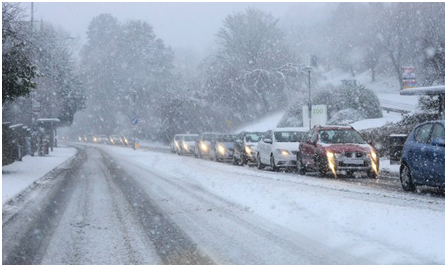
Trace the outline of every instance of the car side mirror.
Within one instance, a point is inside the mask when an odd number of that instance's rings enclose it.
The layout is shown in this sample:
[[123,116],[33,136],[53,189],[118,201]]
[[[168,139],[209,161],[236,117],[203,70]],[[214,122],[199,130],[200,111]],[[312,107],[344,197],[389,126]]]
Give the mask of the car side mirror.
[[265,143],[272,144],[272,140],[268,138],[264,139],[263,139]]
[[432,141],[432,145],[434,146],[438,146],[445,147],[445,140],[441,138],[434,138]]

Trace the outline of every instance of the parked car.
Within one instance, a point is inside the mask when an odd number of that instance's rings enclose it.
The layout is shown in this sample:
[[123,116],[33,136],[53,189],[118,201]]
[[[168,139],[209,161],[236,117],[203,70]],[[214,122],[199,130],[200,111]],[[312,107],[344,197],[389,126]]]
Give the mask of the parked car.
[[258,143],[262,138],[264,133],[260,132],[247,132],[245,131],[238,134],[234,143],[234,147],[233,162],[234,165],[239,165],[237,164],[244,165],[250,163],[256,164],[256,159],[257,147]]
[[216,137],[217,137],[218,133],[215,133],[208,132],[200,134],[199,139],[196,141],[194,151],[194,156],[197,157],[201,158],[206,157],[210,157],[210,145],[212,140],[213,142]]
[[308,131],[307,128],[278,128],[276,129],[267,131],[264,136],[259,142],[257,146],[257,157],[256,157],[258,169],[263,169],[266,165],[271,167],[274,172],[280,168],[296,168],[296,156],[298,149],[299,143]]
[[409,191],[416,191],[416,185],[436,186],[435,187],[445,188],[445,122],[444,120],[426,122],[418,125],[412,130],[404,145],[402,155],[400,166],[400,179],[404,190]]
[[366,171],[368,178],[376,178],[379,170],[379,156],[375,149],[363,139],[361,135],[351,126],[315,126],[306,136],[304,140],[300,144],[297,156],[297,169],[302,174],[308,171],[317,171],[324,175],[330,170],[336,178],[338,171],[345,171],[348,176],[352,176],[354,172],[361,171]]
[[210,154],[210,159],[215,161],[228,160],[232,160],[234,151],[234,143],[236,135],[232,134],[218,134],[210,143],[210,149],[209,156]]
[[199,135],[197,134],[182,134],[178,135],[179,139],[177,148],[177,153],[180,155],[190,154],[194,154],[195,147],[196,141],[200,140],[199,139]]
[[109,138],[109,144],[114,145],[124,146],[124,145],[120,136],[118,135],[111,135]]

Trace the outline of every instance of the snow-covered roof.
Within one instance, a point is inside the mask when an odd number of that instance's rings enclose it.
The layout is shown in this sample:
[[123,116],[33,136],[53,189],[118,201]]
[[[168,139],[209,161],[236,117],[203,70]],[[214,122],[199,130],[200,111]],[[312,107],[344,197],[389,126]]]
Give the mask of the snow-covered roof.
[[38,122],[59,122],[61,121],[57,118],[44,118],[36,120]]
[[22,124],[15,124],[8,127],[11,129],[21,127],[24,125]]
[[434,95],[445,94],[445,85],[441,85],[439,86],[421,87],[404,89],[400,91],[400,95]]

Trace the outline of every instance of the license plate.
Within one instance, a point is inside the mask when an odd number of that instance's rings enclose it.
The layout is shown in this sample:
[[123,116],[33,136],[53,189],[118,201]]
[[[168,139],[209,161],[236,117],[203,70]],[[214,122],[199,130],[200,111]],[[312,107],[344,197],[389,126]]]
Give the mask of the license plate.
[[343,163],[348,164],[358,165],[362,165],[364,164],[364,160],[358,159],[347,159],[343,161],[345,162]]

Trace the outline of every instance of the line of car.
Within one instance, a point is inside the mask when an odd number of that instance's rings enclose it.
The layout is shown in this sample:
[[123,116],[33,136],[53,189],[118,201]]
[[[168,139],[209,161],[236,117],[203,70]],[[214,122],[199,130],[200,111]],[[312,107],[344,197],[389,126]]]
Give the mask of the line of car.
[[78,141],[80,142],[84,142],[100,144],[104,144],[122,146],[132,146],[133,142],[132,138],[127,138],[126,136],[122,135],[116,135],[118,134],[107,136],[109,135],[99,134],[86,134],[82,136],[78,136]]
[[[316,172],[322,175],[336,177],[340,176],[353,177],[355,173],[364,173],[369,178],[376,179],[379,175],[380,160],[379,155],[371,142],[366,140],[352,126],[334,125],[322,126],[318,125],[309,130],[305,128],[280,128],[272,129],[266,132],[253,132],[245,131],[238,134],[208,132],[200,134],[176,134],[171,144],[171,152],[181,155],[193,155],[198,158],[208,158],[215,161],[228,161],[236,165],[256,165],[258,169],[264,169],[268,166],[271,171],[286,170],[296,171],[303,175],[309,172]],[[441,188],[445,188],[445,121],[434,121],[417,125],[407,139],[403,150],[400,171],[400,179],[404,190],[415,191],[417,185],[435,186]]]

